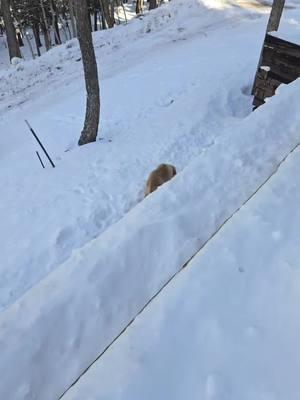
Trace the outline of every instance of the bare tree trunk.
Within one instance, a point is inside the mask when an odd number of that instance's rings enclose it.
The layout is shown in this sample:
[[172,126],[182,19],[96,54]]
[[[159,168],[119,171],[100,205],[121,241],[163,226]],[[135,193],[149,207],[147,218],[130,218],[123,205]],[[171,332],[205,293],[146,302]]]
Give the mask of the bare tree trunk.
[[108,0],[109,6],[110,18],[112,25],[113,27],[115,23],[115,15],[114,11],[115,9],[114,0]]
[[58,18],[57,11],[55,11],[54,18],[54,23],[55,35],[55,39],[57,45],[58,43],[58,45],[62,43],[59,30],[58,22]]
[[45,46],[47,51],[51,48],[51,45],[49,32],[45,24],[43,19],[41,22],[41,27],[44,37]]
[[41,8],[42,9],[43,21],[41,24],[41,26],[44,36],[45,45],[47,52],[51,47],[51,40],[49,27],[48,22],[45,11],[43,0],[40,0]]
[[105,19],[103,9],[101,0],[98,0],[99,8],[99,13],[101,17],[101,26],[102,30],[107,29],[107,25]]
[[90,11],[88,15],[89,15],[88,21],[87,21],[89,25],[90,31],[92,32],[93,31],[92,27],[91,16]]
[[67,39],[65,40],[69,40],[73,37],[72,36],[68,20],[66,13],[66,7],[63,5],[61,9],[61,16],[60,20],[61,20],[64,27],[65,27],[64,31],[66,32],[66,35]]
[[69,37],[68,35],[68,40],[72,39],[72,36],[69,24],[67,19],[63,19],[65,20],[65,24],[68,32]]
[[40,58],[41,55],[40,48],[42,45],[40,41],[39,32],[39,27],[37,23],[34,23],[32,27],[33,32],[35,40],[37,52],[37,54]]
[[122,23],[121,22],[119,11],[119,5],[117,4],[116,10],[117,12],[118,24]]
[[136,3],[136,14],[139,14],[143,12],[143,0],[137,0]]
[[24,45],[23,39],[20,31],[18,31],[17,34],[17,38],[19,46],[19,47],[23,47]]
[[84,71],[87,95],[86,113],[83,131],[82,132],[78,144],[81,145],[96,141],[98,131],[100,110],[100,101],[99,86],[97,66],[90,27],[88,20],[90,18],[86,0],[73,0],[79,43],[81,51]]
[[60,13],[57,13],[59,21],[61,22],[62,29],[64,33],[65,39],[67,41],[69,40],[68,33],[67,35],[67,30],[65,25],[65,21],[63,20],[59,14]]
[[50,0],[50,6],[52,17],[52,25],[54,32],[55,38],[55,42],[57,45],[62,43],[61,40],[59,32],[58,22],[57,11],[54,4],[53,0]]
[[97,31],[98,29],[98,24],[97,26],[98,18],[98,12],[96,9],[94,12],[94,31]]
[[124,6],[123,0],[121,0],[121,4],[123,11],[126,24],[128,23],[127,15],[126,10]]
[[158,1],[156,0],[149,0],[149,10],[154,9],[158,7]]
[[103,14],[101,14],[101,22],[102,30],[104,30],[108,28],[107,25],[107,23],[106,22]]
[[114,25],[114,18],[111,18],[110,5],[109,0],[100,0],[101,7],[102,13],[103,14],[107,24],[108,28],[112,28]]
[[8,46],[10,60],[15,57],[21,58],[21,54],[18,42],[16,37],[16,33],[11,14],[10,5],[10,0],[1,0],[1,8],[3,16],[4,23],[5,25],[6,35]]
[[69,0],[69,4],[70,16],[72,31],[72,37],[77,37],[77,33],[75,21],[74,15],[73,2],[72,0]]
[[26,34],[26,30],[25,33],[23,29],[23,37],[24,35],[27,41],[28,45],[28,46],[30,49],[31,54],[33,59],[35,59],[35,56],[33,50],[32,45],[27,33]]

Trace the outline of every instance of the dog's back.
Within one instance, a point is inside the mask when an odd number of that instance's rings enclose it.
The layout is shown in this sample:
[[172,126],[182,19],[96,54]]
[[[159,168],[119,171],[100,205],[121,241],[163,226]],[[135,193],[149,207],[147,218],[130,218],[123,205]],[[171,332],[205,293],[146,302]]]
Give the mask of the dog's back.
[[153,171],[152,171],[147,181],[145,191],[145,197],[154,191],[160,186],[171,179],[176,175],[176,168],[173,166],[169,164],[161,164]]

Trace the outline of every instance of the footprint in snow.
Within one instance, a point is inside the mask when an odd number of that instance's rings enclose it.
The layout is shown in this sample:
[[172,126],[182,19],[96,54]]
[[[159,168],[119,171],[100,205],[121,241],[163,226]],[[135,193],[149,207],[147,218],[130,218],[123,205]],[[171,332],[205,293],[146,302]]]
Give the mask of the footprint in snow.
[[74,240],[74,232],[72,228],[70,227],[64,227],[66,228],[62,228],[58,233],[56,237],[55,243],[58,248],[61,249],[65,249],[71,246],[73,246]]

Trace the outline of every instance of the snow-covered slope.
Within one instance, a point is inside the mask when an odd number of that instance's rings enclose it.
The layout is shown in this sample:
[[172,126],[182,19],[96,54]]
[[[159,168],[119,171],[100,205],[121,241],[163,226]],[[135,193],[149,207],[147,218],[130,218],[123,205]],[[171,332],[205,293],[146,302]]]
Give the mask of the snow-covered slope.
[[241,210],[172,282],[134,322],[118,340],[62,399],[67,400],[79,400],[87,398],[97,400],[150,400],[154,399],[195,400],[253,400],[298,400],[300,396],[299,372],[300,368],[300,349],[298,344],[300,333],[299,309],[300,295],[300,276],[299,259],[300,237],[299,231],[300,219],[299,207],[300,199],[299,173],[300,167],[300,154],[299,149],[282,167],[274,178]]
[[[94,35],[100,70],[102,101],[100,141],[80,149],[75,146],[82,126],[85,93],[77,44],[54,49],[40,59],[0,72],[2,99],[0,103],[0,183],[5,190],[1,193],[0,312],[0,397],[7,399],[53,399],[59,397],[136,315],[147,302],[256,190],[300,141],[299,82],[279,89],[279,95],[252,114],[249,93],[265,27],[265,9],[249,7],[241,1],[217,1],[210,3],[198,0],[174,0],[169,4],[124,27]],[[160,162],[170,162],[177,166],[179,176],[141,203],[143,186],[149,172]],[[42,170],[35,155],[36,146],[23,122],[27,117],[39,134],[56,163],[56,169]],[[208,379],[207,398],[217,398],[213,391],[218,389],[214,373],[208,372],[202,379]],[[294,28],[297,8],[286,11],[283,25],[287,32]],[[80,384],[73,394],[79,398],[87,398]],[[104,389],[112,397],[119,394],[110,393],[112,380],[108,381]],[[197,307],[199,299],[192,295],[191,312]],[[275,397],[281,395],[264,392],[259,389],[258,395]],[[95,391],[96,398],[104,393]],[[178,300],[184,293],[178,290]],[[131,386],[128,376],[128,396]],[[281,237],[276,230],[273,237]],[[120,352],[127,351],[121,344]],[[219,278],[214,285],[221,286]],[[120,369],[120,376],[127,371]]]
[[[0,391],[6,399],[41,398],[50,400],[61,395],[115,338],[161,288],[214,234],[256,191],[277,169],[279,165],[294,148],[300,144],[298,103],[300,80],[289,87],[282,88],[280,94],[236,126],[233,130],[199,156],[174,179],[140,204],[118,223],[81,249],[75,252],[70,259],[6,310],[0,316],[0,369],[3,373],[0,383]],[[280,116],[284,112],[286,119]],[[299,206],[295,200],[295,209]],[[41,378],[47,375],[47,381]]]
[[[172,162],[180,171],[206,147],[212,145],[217,137],[224,135],[242,118],[251,111],[251,98],[247,96],[259,50],[265,19],[256,19],[261,14],[246,13],[244,8],[207,9],[197,0],[175,1],[140,20],[136,20],[127,26],[94,35],[101,77],[102,110],[99,136],[103,139],[96,144],[79,149],[74,147],[78,139],[83,122],[85,95],[81,63],[75,61],[78,54],[77,45],[67,50],[64,46],[53,50],[41,58],[24,64],[24,70],[15,70],[13,66],[1,76],[2,114],[0,121],[1,142],[0,151],[0,183],[5,189],[2,193],[0,207],[2,218],[0,229],[1,246],[0,265],[0,308],[7,307],[32,286],[70,257],[73,250],[90,241],[119,219],[140,200],[147,174],[160,162]],[[57,169],[42,170],[35,153],[37,147],[23,120],[28,118],[56,163]]]

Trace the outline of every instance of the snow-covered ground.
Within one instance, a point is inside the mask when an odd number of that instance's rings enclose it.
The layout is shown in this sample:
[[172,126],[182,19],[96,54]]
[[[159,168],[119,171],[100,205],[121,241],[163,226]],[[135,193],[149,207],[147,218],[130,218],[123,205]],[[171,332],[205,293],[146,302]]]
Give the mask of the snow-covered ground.
[[[300,141],[299,82],[279,90],[279,94],[252,114],[250,90],[266,25],[268,8],[255,1],[205,0],[173,0],[168,4],[124,26],[93,34],[101,81],[102,110],[98,142],[80,148],[76,146],[84,116],[85,96],[82,68],[78,46],[74,40],[52,50],[37,60],[23,62],[0,71],[0,181],[2,188],[0,207],[1,224],[0,281],[0,397],[11,399],[57,399],[114,339],[147,302],[256,190]],[[295,381],[297,351],[288,369],[290,353],[297,343],[298,325],[293,326],[294,331],[284,335],[283,326],[292,327],[295,319],[297,294],[297,207],[299,195],[295,181],[299,157],[298,153],[289,158],[270,182],[219,233],[179,276],[164,290],[121,339],[69,393],[67,398],[150,398],[149,386],[154,372],[155,396],[182,398],[184,388],[189,387],[188,397],[214,399],[258,398],[262,400],[299,398]],[[180,173],[176,178],[141,203],[143,186],[150,171],[160,162],[172,162]],[[267,367],[270,358],[285,357],[283,365],[290,373],[282,376],[282,384],[289,387],[285,397],[278,388],[280,382],[274,362],[261,386],[258,380],[262,373],[254,370],[260,352]],[[35,154],[37,147],[23,120],[28,119],[45,144],[56,165],[43,170]],[[295,38],[300,26],[299,8],[288,0],[281,29]],[[168,395],[169,385],[160,380],[160,352],[162,368],[170,369],[168,362],[176,363],[175,348],[179,345],[179,364],[165,378],[178,380]],[[241,384],[234,381],[238,358],[254,357],[240,372]],[[272,299],[279,314],[274,339],[270,338]],[[255,248],[265,251],[259,260],[247,257]],[[180,315],[181,327],[173,334],[176,309]],[[270,301],[262,295],[269,278],[271,282]],[[190,363],[182,385],[176,376],[181,376],[188,359]],[[155,327],[153,337],[145,339],[151,324]],[[216,340],[221,352],[210,356]],[[107,384],[95,387],[94,381],[104,378]],[[189,336],[187,354],[183,355],[186,342],[181,338]],[[134,370],[139,374],[139,382],[133,382]],[[234,347],[239,337],[243,338],[236,351]],[[263,271],[261,259],[270,264]],[[257,303],[251,302],[257,287]],[[199,365],[199,387],[195,385]],[[204,352],[202,344],[207,335],[208,339]],[[277,342],[287,344],[276,350]],[[282,282],[284,270],[290,271]],[[150,351],[157,355],[149,360]],[[288,284],[294,289],[286,293]],[[239,314],[236,321],[232,310]],[[115,368],[115,380],[110,377]]]
[[[102,109],[99,137],[103,139],[96,144],[79,149],[75,147],[82,127],[85,107],[84,83],[77,44],[67,50],[64,46],[53,50],[38,60],[25,63],[20,70],[14,67],[2,72],[1,86],[4,96],[0,102],[1,162],[0,181],[5,190],[2,196],[0,212],[5,215],[0,230],[2,245],[1,257],[0,308],[6,307],[70,256],[72,251],[98,236],[110,225],[118,220],[141,199],[144,182],[150,171],[160,162],[172,162],[180,171],[205,148],[213,145],[216,138],[224,134],[251,111],[251,99],[248,95],[265,22],[257,14],[240,9],[219,10],[207,9],[194,0],[189,0],[190,9],[185,2],[178,1],[171,7],[165,6],[128,26],[96,34],[95,43],[98,56],[101,81]],[[57,165],[56,169],[42,170],[35,153],[37,147],[23,120],[28,119],[41,138]]]
[[[38,54],[32,29],[28,28],[23,31],[23,46],[20,47],[22,59],[26,61],[38,58]],[[116,24],[123,23],[129,21],[135,17],[135,5],[129,0],[129,2],[124,4],[124,8],[120,6],[121,7],[116,8],[115,18],[116,20]],[[10,63],[7,47],[7,43],[5,35],[0,36],[0,70],[8,67]],[[69,26],[68,28],[63,20],[58,23],[61,42],[64,43],[69,40],[72,36],[71,21],[68,21]],[[40,53],[43,54],[46,52],[44,37],[41,33],[40,40],[42,45],[39,49]],[[55,35],[51,26],[50,31],[51,42],[54,47],[55,45]],[[101,25],[99,17],[99,13],[98,15],[97,22],[98,30],[101,29]],[[91,24],[94,29],[94,15],[91,15]]]
[[299,148],[284,164],[274,178],[236,215],[221,230],[218,234],[165,289],[63,398],[65,400],[79,400],[87,398],[98,400],[147,400],[155,399],[252,400],[298,400],[300,396],[299,372],[300,368],[300,349],[298,345],[300,333],[299,309],[300,295],[300,276],[299,259],[300,237],[299,231],[300,219],[299,207],[300,197],[299,175],[300,163],[300,153]]
[[[142,202],[117,223],[101,235],[77,251],[64,263],[7,309],[0,314],[0,369],[2,373],[0,392],[4,398],[25,399],[41,398],[45,400],[58,398],[116,337],[147,303],[182,267],[196,252],[207,243],[232,215],[238,215],[240,208],[272,174],[276,176],[278,167],[300,143],[298,128],[300,124],[300,115],[298,111],[299,81],[289,87],[282,88],[278,96],[237,125],[231,133],[218,140],[216,144],[205,151],[168,184]],[[282,240],[282,248],[290,245],[289,237],[285,237],[278,227],[273,236]],[[294,252],[300,236],[295,235],[298,220],[294,216],[293,240],[292,247]],[[264,245],[258,237],[249,247],[263,249]],[[281,213],[275,212],[280,224],[284,220],[288,227],[292,225]],[[294,207],[287,207],[293,216],[298,206],[296,197]],[[235,257],[243,256],[244,250],[240,242],[235,244],[242,252]],[[293,177],[286,176],[292,185],[298,187]],[[276,191],[271,191],[275,198],[269,200],[276,202]],[[271,216],[275,210],[270,207]],[[281,112],[287,117],[282,119]]]

